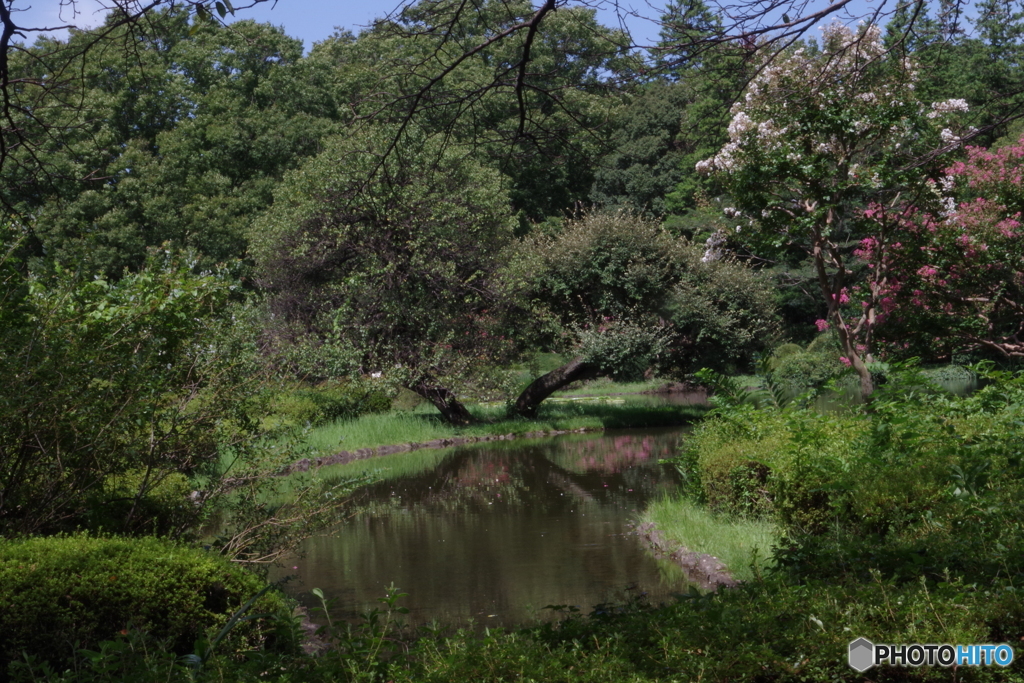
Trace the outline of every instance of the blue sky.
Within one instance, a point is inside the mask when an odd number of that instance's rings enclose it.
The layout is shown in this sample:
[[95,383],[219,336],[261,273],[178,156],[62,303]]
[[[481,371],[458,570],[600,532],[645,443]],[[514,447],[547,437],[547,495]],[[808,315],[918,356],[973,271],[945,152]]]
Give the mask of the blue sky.
[[[236,18],[251,18],[284,27],[286,34],[303,40],[307,50],[316,42],[329,37],[336,26],[350,29],[355,33],[378,17],[386,14],[397,6],[398,0],[279,0],[275,3],[271,0],[246,10],[239,10]],[[54,26],[71,23],[83,27],[93,26],[102,21],[101,3],[97,0],[77,0],[78,15],[74,16],[69,8],[71,0],[14,0],[15,8],[32,8],[16,15],[19,26]],[[599,0],[590,4],[604,7],[598,11],[599,20],[606,25],[615,26],[620,23],[617,14],[624,17],[637,45],[650,45],[657,42],[658,26],[656,21],[666,0]],[[837,15],[840,19],[861,15],[884,0],[853,0],[845,15]],[[776,4],[768,0],[721,0],[721,4],[745,9],[758,4],[765,6]],[[810,12],[828,5],[824,0],[810,0],[805,11]],[[889,0],[889,6],[895,6],[895,0]]]
[[[259,3],[256,7],[237,11],[236,19],[250,18],[284,27],[287,34],[303,40],[307,50],[316,42],[327,38],[337,26],[347,28],[356,33],[375,19],[388,13],[398,5],[399,0],[283,0]],[[27,9],[15,15],[18,25],[33,27],[48,27],[71,24],[81,27],[95,26],[103,20],[102,4],[94,0],[77,0],[77,16],[71,10],[69,0],[15,0],[14,7]],[[654,21],[664,4],[663,0],[617,0],[624,13],[633,13],[647,18],[631,17],[628,23],[638,43],[657,40],[658,27]],[[599,11],[600,20],[607,25],[618,25],[616,14],[611,8]]]

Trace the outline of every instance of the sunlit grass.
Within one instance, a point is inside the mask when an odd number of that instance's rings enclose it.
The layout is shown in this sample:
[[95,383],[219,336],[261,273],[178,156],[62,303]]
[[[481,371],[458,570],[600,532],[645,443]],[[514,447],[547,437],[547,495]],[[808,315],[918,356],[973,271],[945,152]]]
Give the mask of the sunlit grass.
[[766,569],[770,562],[770,550],[780,537],[780,529],[773,524],[762,520],[732,518],[714,513],[686,498],[667,498],[651,504],[642,515],[642,523],[653,523],[669,543],[677,543],[692,551],[715,556],[725,564],[734,578],[744,581],[754,578],[752,566],[755,561],[759,572]]
[[352,420],[340,420],[309,431],[303,440],[304,444],[317,451],[330,451],[353,450],[384,445],[425,442],[455,436],[455,429],[441,421],[438,416],[414,412],[393,411],[388,413],[364,415]]
[[422,443],[449,438],[509,434],[518,435],[534,432],[567,431],[582,429],[595,430],[611,428],[667,426],[688,423],[704,413],[703,406],[681,406],[649,405],[639,401],[634,405],[627,399],[620,402],[546,402],[541,405],[536,419],[507,418],[505,406],[469,406],[470,410],[480,422],[466,427],[454,427],[444,422],[432,408],[365,415],[353,420],[341,420],[309,431],[299,439],[302,446],[320,454],[410,443]]
[[608,378],[600,378],[588,382],[572,385],[570,389],[554,393],[554,397],[565,396],[602,396],[620,394],[634,394],[657,390],[665,386],[668,380],[649,380],[637,382],[616,382]]

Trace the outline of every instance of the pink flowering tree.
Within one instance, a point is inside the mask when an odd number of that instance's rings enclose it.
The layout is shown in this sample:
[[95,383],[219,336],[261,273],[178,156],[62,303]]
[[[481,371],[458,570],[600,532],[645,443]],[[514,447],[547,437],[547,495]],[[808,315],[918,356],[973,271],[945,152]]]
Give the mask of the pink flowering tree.
[[884,294],[887,299],[898,303],[884,336],[889,343],[919,353],[923,348],[937,355],[949,354],[959,349],[986,349],[1006,358],[1024,358],[1024,184],[1024,137],[1015,144],[994,150],[968,146],[966,159],[947,168],[945,178],[934,187],[939,207],[931,212],[907,210],[902,217],[904,240],[890,255],[890,276]]
[[[928,194],[925,172],[918,161],[923,153],[959,143],[957,119],[968,106],[961,99],[924,106],[916,97],[914,64],[885,50],[879,28],[871,24],[855,31],[838,23],[825,27],[821,50],[798,49],[766,63],[733,108],[728,143],[713,157],[697,164],[698,170],[718,176],[736,205],[725,212],[734,220],[741,238],[763,253],[769,248],[802,248],[812,260],[818,288],[827,306],[827,317],[818,327],[835,326],[847,361],[860,376],[862,394],[866,397],[874,391],[868,364],[889,289],[890,250],[900,242],[901,219],[890,207],[914,203],[918,195]],[[867,259],[871,274],[866,283],[854,282],[850,261],[859,258]]]

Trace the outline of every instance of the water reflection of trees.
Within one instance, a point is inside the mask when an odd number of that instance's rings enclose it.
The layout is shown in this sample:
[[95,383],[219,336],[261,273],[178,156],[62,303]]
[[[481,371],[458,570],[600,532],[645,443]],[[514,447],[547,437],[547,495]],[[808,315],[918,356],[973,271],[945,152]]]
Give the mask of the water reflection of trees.
[[671,474],[659,465],[659,460],[674,453],[677,441],[674,435],[633,435],[625,434],[502,447],[471,447],[456,449],[432,471],[375,483],[361,489],[349,514],[386,514],[398,508],[438,512],[491,510],[524,505],[571,509],[579,504],[638,503],[675,484]]
[[295,561],[304,584],[293,589],[298,594],[314,585],[340,600],[336,618],[349,618],[373,605],[383,586],[392,581],[409,594],[410,623],[422,623],[435,617],[462,623],[471,618],[485,625],[519,625],[547,613],[530,611],[548,604],[573,604],[586,608],[613,598],[610,593],[635,582],[663,596],[678,583],[664,584],[657,566],[629,533],[626,522],[651,498],[676,481],[657,461],[677,449],[676,434],[652,436],[621,434],[493,444],[456,449],[430,472],[399,476],[364,487],[349,512],[352,518],[337,527],[333,538],[313,538],[304,547],[305,557]]

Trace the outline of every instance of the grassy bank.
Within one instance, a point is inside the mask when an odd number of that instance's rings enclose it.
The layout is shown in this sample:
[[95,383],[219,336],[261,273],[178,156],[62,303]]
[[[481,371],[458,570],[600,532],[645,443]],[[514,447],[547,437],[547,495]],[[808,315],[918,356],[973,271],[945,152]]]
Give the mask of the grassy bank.
[[708,408],[697,405],[653,405],[642,396],[633,401],[628,395],[612,401],[547,401],[540,405],[537,419],[507,418],[504,406],[470,406],[471,411],[480,422],[464,427],[456,427],[444,422],[432,407],[419,406],[416,410],[364,415],[352,420],[341,420],[308,431],[299,442],[319,454],[409,443],[422,443],[443,439],[497,435],[519,435],[540,432],[667,426],[687,424],[702,416]]
[[650,505],[641,516],[641,523],[653,524],[670,546],[681,546],[691,551],[715,556],[727,567],[732,578],[742,581],[748,581],[765,572],[771,565],[771,550],[779,542],[780,528],[769,520],[738,518],[712,512],[705,506],[694,502],[690,499],[677,497],[659,500]]

